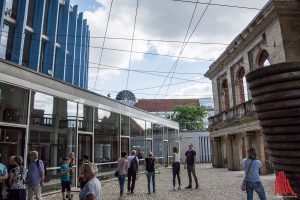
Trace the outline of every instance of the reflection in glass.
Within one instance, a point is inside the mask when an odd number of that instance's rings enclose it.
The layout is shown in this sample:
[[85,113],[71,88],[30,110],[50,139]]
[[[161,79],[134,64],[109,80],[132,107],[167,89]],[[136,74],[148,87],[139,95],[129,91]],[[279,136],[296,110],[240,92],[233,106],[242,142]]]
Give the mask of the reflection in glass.
[[121,118],[121,135],[124,136],[130,136],[129,127],[129,117],[125,116],[122,115]]
[[76,142],[76,126],[77,104],[73,102],[61,99],[55,97],[40,93],[36,92],[32,92],[32,100],[30,120],[29,150],[35,150],[39,152],[39,156],[41,160],[43,160],[47,167],[59,167],[61,164],[62,158],[69,155],[70,152],[75,152]]
[[7,84],[1,83],[0,81],[0,121],[14,123],[26,124],[27,122],[28,105],[29,99],[29,91],[24,89],[20,88]]
[[34,0],[29,0],[28,6],[27,19],[26,25],[30,27],[33,27],[34,15],[35,9],[35,5],[36,1]]
[[169,155],[172,155],[173,153],[173,147],[176,147],[176,141],[177,141],[175,136],[176,134],[175,129],[171,128],[168,128],[168,134],[169,150]]
[[131,150],[136,150],[136,156],[140,159],[146,158],[145,157],[145,121],[133,118],[130,118],[130,125],[131,135],[130,139],[131,143]]
[[148,138],[152,138],[153,137],[152,134],[152,126],[151,122],[146,122],[146,137]]
[[158,124],[153,124],[153,152],[155,157],[162,157],[163,155],[163,126],[162,126]]
[[119,147],[120,141],[119,137],[120,131],[120,115],[115,113],[99,109],[95,109],[95,114],[94,143],[94,159],[95,163],[100,163],[117,161],[119,157]]
[[5,7],[5,16],[8,16],[14,19],[16,19],[17,15],[18,0],[6,0]]
[[166,140],[168,140],[168,128],[166,127],[164,127],[163,139]]
[[130,154],[129,149],[129,138],[121,138],[121,152],[127,152],[128,156]]
[[5,24],[3,26],[2,33],[0,50],[0,54],[1,58],[3,58],[7,60],[11,60],[13,55],[12,53],[13,43],[14,40],[13,40],[15,32],[15,28],[12,26]]
[[93,127],[93,107],[87,106],[88,105],[78,104],[78,130],[81,131],[92,132],[93,128],[92,125]]

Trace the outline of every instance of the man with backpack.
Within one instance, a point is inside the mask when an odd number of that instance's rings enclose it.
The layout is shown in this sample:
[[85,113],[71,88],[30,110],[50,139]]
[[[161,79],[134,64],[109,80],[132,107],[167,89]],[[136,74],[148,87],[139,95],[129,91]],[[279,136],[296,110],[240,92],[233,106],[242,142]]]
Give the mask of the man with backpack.
[[38,159],[38,152],[36,151],[32,151],[29,153],[29,157],[30,161],[28,167],[27,177],[28,185],[28,200],[33,200],[34,194],[35,194],[37,200],[42,200],[41,193],[41,186],[42,188],[44,184],[45,172],[45,167],[43,161]]
[[[131,155],[127,157],[128,163],[128,191],[126,192],[134,194],[134,190],[135,184],[138,168],[139,164],[139,161],[137,157],[136,156],[136,151],[134,150],[132,150]],[[131,185],[131,181],[132,179],[132,183]]]

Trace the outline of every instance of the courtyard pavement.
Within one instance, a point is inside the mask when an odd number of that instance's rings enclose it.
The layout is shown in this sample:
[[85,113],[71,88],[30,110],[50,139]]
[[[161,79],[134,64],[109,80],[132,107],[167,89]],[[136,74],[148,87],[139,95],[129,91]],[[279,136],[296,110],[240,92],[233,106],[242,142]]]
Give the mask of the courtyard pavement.
[[[181,168],[182,189],[180,190],[173,191],[172,182],[172,168],[162,168],[158,169],[158,173],[156,175],[156,193],[147,194],[147,179],[144,174],[140,174],[136,182],[136,186],[134,194],[127,194],[121,199],[140,200],[144,199],[167,200],[176,200],[178,199],[187,200],[241,200],[246,199],[246,193],[241,191],[239,187],[242,181],[243,175],[242,171],[228,171],[227,169],[219,168],[212,168],[210,164],[198,164],[196,167],[196,172],[199,182],[199,189],[183,189],[188,183],[188,178],[186,170],[183,169],[183,165]],[[114,200],[119,199],[119,187],[117,179],[110,181],[102,182],[103,196],[103,200]],[[275,178],[274,175],[260,176],[266,192],[268,200],[277,199],[282,199],[273,195]],[[42,200],[54,200],[61,199],[61,193],[45,196]],[[74,192],[74,200],[78,200],[78,192]],[[254,199],[259,199],[255,192]],[[125,182],[125,188],[127,188],[127,182]],[[194,183],[192,187],[196,187]]]

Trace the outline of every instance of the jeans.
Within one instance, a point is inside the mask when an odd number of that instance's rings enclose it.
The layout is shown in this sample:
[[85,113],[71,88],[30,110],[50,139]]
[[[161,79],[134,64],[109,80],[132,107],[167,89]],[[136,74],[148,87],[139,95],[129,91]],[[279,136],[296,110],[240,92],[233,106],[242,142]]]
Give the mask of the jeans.
[[152,177],[152,182],[153,192],[155,192],[155,171],[151,172],[147,172],[148,187],[148,193],[150,193],[150,185],[151,179]]
[[192,173],[197,187],[198,185],[198,180],[196,175],[195,170],[193,166],[194,165],[187,165],[187,169],[189,181],[189,186],[192,186],[192,180],[191,173]]
[[178,162],[174,163],[173,164],[173,185],[175,188],[176,179],[176,175],[177,177],[179,186],[181,185],[180,172],[180,163]]
[[266,195],[263,187],[261,183],[262,182],[251,182],[247,181],[246,186],[247,200],[252,200],[253,198],[253,190],[257,193],[260,199],[261,200],[266,200]]
[[120,195],[122,195],[124,191],[124,187],[126,175],[119,175],[118,179],[119,181],[120,191]]
[[[132,194],[133,192],[135,187],[135,183],[137,174],[137,172],[132,170],[133,169],[129,168],[128,173],[128,186],[127,188],[129,193],[130,190]],[[132,185],[131,183],[132,180]]]

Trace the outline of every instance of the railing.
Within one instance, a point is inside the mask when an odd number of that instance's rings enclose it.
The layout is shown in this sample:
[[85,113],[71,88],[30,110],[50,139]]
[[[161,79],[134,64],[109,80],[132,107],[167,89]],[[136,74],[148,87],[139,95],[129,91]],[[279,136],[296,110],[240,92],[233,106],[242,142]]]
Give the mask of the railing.
[[253,116],[255,115],[255,112],[252,100],[248,100],[250,101],[245,102],[234,107],[224,111],[216,115],[209,118],[208,117],[209,123],[209,128],[213,128],[211,127],[222,123],[227,123],[235,121],[238,121],[244,117]]

